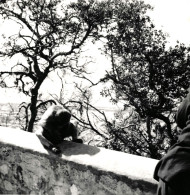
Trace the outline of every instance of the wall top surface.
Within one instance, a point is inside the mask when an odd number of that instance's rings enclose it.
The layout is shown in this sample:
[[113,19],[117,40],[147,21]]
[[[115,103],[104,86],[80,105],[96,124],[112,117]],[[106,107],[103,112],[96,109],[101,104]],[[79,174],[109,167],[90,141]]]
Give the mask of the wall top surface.
[[22,150],[29,150],[38,154],[39,155],[46,155],[50,158],[58,158],[61,160],[71,161],[85,166],[90,166],[98,170],[114,173],[118,175],[126,176],[132,179],[141,180],[147,181],[153,183],[157,183],[153,178],[154,169],[158,161],[153,159],[138,156],[124,153],[110,150],[102,148],[99,148],[87,145],[81,144],[65,141],[59,145],[62,151],[61,155],[57,156],[58,155],[53,154],[44,148],[41,143],[37,136],[33,133],[26,132],[21,130],[4,127],[0,127],[0,142],[5,145],[7,144],[14,147],[18,147]]

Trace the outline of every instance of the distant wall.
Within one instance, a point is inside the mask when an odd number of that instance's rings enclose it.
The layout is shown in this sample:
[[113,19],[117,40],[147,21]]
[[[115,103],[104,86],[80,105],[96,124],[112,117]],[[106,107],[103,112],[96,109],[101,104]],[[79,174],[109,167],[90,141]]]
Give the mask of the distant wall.
[[61,145],[62,154],[59,156],[55,155],[43,148],[40,141],[35,134],[9,128],[0,127],[0,194],[24,194],[73,195],[150,195],[155,194],[157,184],[152,178],[153,172],[157,161],[155,160],[128,154],[80,144],[64,141]]

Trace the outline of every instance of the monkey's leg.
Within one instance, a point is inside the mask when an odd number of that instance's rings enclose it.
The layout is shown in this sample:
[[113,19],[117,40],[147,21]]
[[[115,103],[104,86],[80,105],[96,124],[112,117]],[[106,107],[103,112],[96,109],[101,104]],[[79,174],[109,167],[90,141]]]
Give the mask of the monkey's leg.
[[76,143],[81,143],[82,145],[83,141],[83,140],[78,138],[76,139],[71,140]]

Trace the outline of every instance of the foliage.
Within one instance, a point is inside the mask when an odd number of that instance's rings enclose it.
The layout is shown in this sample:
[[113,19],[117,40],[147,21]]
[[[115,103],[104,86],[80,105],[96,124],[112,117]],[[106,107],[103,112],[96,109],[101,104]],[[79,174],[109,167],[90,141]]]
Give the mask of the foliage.
[[177,132],[173,125],[175,110],[179,102],[186,94],[189,84],[190,74],[189,76],[190,64],[190,49],[183,44],[177,43],[175,47],[167,48],[167,36],[161,30],[157,30],[149,17],[144,14],[150,7],[145,5],[141,2],[132,3],[130,4],[120,1],[119,6],[114,11],[115,14],[114,25],[108,28],[107,40],[107,44],[104,51],[110,56],[112,66],[112,70],[107,72],[106,79],[112,81],[111,87],[103,91],[102,95],[110,97],[113,102],[122,102],[124,106],[124,110],[133,110],[130,120],[124,117],[124,124],[127,120],[128,125],[134,124],[129,128],[122,128],[118,123],[111,126],[111,133],[113,136],[113,145],[119,150],[129,150],[135,154],[143,154],[155,158],[160,158],[167,150],[171,145],[175,143]]

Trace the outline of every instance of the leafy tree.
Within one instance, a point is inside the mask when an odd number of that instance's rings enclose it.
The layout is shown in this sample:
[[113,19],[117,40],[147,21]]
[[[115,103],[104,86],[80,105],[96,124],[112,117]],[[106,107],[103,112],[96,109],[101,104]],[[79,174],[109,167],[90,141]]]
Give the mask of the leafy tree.
[[[30,97],[30,103],[27,105],[22,104],[22,110],[24,107],[26,113],[25,120],[25,130],[32,132],[34,123],[36,119],[39,108],[49,102],[49,100],[45,101],[40,99],[41,94],[39,92],[40,88],[44,81],[48,76],[50,72],[60,69],[69,70],[75,74],[79,74],[84,71],[84,67],[78,65],[77,61],[82,50],[82,46],[88,41],[95,41],[99,36],[99,32],[103,26],[105,26],[109,13],[105,8],[110,5],[106,2],[96,2],[92,0],[88,1],[80,0],[76,3],[65,4],[65,1],[57,0],[36,0],[32,1],[26,0],[7,0],[6,3],[0,4],[0,14],[4,21],[10,21],[17,24],[19,27],[19,31],[14,35],[9,37],[3,36],[8,39],[1,48],[0,53],[0,57],[6,60],[6,66],[2,66],[0,73],[0,83],[2,87],[10,87],[10,81],[11,83],[11,87],[15,87],[19,89],[19,91]],[[16,59],[13,64],[8,60]]]
[[[186,82],[189,78],[189,48],[182,44],[177,43],[174,48],[167,48],[167,36],[161,31],[156,29],[146,13],[151,7],[140,1],[127,2],[121,1],[109,1],[109,7],[112,11],[109,21],[106,25],[106,29],[100,38],[106,43],[105,50],[105,54],[110,56],[112,70],[107,72],[107,75],[101,81],[109,81],[109,87],[102,91],[102,95],[109,97],[114,103],[123,102],[123,111],[116,113],[114,121],[109,121],[104,112],[101,111],[92,105],[86,89],[84,91],[80,88],[82,95],[76,94],[78,98],[73,98],[72,101],[66,101],[60,100],[60,103],[72,111],[80,126],[85,129],[90,129],[103,139],[98,143],[107,148],[155,158],[160,158],[176,140],[177,132],[174,123],[174,118],[175,110],[178,104],[185,95],[190,83]],[[79,75],[94,85],[88,77]],[[99,123],[104,124],[100,127],[95,125]],[[92,121],[92,114],[95,118]]]
[[190,49],[183,44],[177,43],[175,47],[167,47],[167,35],[160,30],[157,30],[149,17],[145,15],[146,11],[152,7],[146,5],[139,1],[135,3],[131,3],[118,0],[118,4],[114,11],[115,16],[114,21],[114,25],[108,27],[107,42],[105,49],[106,54],[110,56],[112,66],[112,70],[107,72],[106,79],[112,82],[110,87],[104,90],[102,94],[110,98],[114,103],[122,102],[124,106],[123,110],[132,113],[130,117],[121,115],[110,127],[110,132],[113,136],[113,140],[110,147],[136,154],[149,156],[155,158],[159,158],[167,151],[168,147],[176,142],[177,129],[173,127],[175,110],[178,104],[185,95],[189,86],[190,74]]

